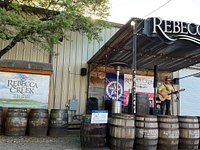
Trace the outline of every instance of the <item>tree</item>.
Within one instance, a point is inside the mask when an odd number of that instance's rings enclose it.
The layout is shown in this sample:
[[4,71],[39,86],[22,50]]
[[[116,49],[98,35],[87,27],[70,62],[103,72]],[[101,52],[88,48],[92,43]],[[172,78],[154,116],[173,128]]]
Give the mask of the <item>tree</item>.
[[[65,35],[66,31],[77,31],[81,33],[86,34],[89,39],[101,40],[99,34],[104,27],[109,25],[105,20],[109,14],[108,0],[0,0],[0,39],[10,42],[7,46],[0,50],[0,58],[6,53],[12,49],[18,42],[22,42],[26,40],[33,43],[39,43],[43,49],[51,50],[50,48],[53,44],[57,44],[64,38],[68,39],[71,38]],[[96,20],[91,18],[96,17]]]

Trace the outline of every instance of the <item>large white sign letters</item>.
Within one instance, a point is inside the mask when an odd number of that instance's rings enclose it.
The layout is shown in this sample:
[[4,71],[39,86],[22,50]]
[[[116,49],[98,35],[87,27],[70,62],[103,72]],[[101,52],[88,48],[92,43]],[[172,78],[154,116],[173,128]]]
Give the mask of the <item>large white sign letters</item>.
[[144,21],[144,34],[146,34],[149,36],[158,36],[167,43],[172,43],[178,40],[185,40],[190,41],[197,44],[200,44],[200,25],[193,23],[188,23],[179,21],[175,21],[163,20],[160,18],[155,17],[153,18],[149,18]]

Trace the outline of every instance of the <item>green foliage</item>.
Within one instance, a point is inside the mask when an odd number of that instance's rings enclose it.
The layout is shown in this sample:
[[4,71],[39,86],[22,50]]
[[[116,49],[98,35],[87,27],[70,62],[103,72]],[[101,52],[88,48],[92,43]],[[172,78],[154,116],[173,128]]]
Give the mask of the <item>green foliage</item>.
[[[39,43],[45,48],[49,49],[51,45],[59,43],[61,38],[70,38],[65,36],[65,31],[77,31],[86,35],[91,40],[100,40],[99,34],[104,27],[109,27],[108,23],[105,21],[109,13],[108,0],[13,0],[9,2],[5,0],[5,5],[0,6],[0,39],[5,40],[11,41],[10,45],[0,51],[0,58],[8,51],[18,42],[25,40],[25,39],[33,43]],[[95,17],[97,19],[92,19]]]

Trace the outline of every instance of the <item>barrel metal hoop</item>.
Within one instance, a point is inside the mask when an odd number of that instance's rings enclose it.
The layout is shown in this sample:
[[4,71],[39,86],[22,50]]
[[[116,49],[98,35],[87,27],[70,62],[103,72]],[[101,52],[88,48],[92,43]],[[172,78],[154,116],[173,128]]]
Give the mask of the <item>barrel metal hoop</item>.
[[91,137],[104,138],[106,137],[106,134],[98,135],[94,135],[84,134],[85,137]]
[[186,129],[189,130],[187,129],[192,130],[199,130],[199,128],[191,128],[181,127],[179,126],[180,131],[182,129]]
[[156,117],[160,118],[164,118],[175,119],[173,118],[177,119],[175,118],[179,119],[178,118],[177,116],[171,116],[167,115],[163,116],[164,115],[159,115]]
[[[116,146],[111,144],[111,148],[115,150],[117,149],[121,149],[121,147],[120,146]],[[133,147],[125,146],[127,147],[123,147],[126,149],[133,149]]]
[[130,140],[131,141],[135,139],[136,138],[118,138],[111,136],[111,138],[121,140]]
[[84,124],[83,123],[84,127],[96,128],[100,129],[98,128],[106,128],[106,125],[98,126],[100,125],[88,124]]
[[183,121],[179,121],[179,123],[190,124],[198,124],[200,122],[196,121],[198,122],[189,122]]
[[157,118],[157,116],[149,115],[135,115],[135,118],[140,117],[141,118],[145,118],[143,119],[148,118],[153,118],[153,119]]
[[179,138],[165,138],[159,137],[159,139],[166,140],[179,140]]
[[159,129],[155,127],[154,128],[152,127],[153,128],[149,127],[140,127],[136,126],[136,128],[145,129],[149,130],[154,129]]
[[158,121],[158,124],[161,123],[174,124],[178,124],[180,122],[170,122],[162,121]]
[[124,118],[120,116],[112,116],[113,119],[117,119],[128,120],[134,120],[136,118],[134,117],[127,118],[129,117]]
[[166,129],[170,131],[173,130],[179,130],[179,128],[170,128],[158,127],[158,129]]
[[124,126],[112,124],[109,124],[114,127],[127,128],[135,128],[135,126]]
[[157,121],[148,121],[144,120],[146,121],[142,120],[135,120],[135,122],[139,122],[150,123],[157,123]]
[[[158,140],[158,138],[150,138],[152,139],[145,138],[145,142],[146,141]],[[137,138],[136,136],[135,140],[140,140],[140,139],[144,140],[144,138]]]
[[178,139],[185,140],[198,140],[200,138],[187,138],[181,137]]

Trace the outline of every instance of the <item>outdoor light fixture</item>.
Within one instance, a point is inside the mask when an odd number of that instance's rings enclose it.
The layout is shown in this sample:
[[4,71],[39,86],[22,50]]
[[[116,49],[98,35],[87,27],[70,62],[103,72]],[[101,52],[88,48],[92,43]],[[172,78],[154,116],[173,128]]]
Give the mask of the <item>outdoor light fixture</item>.
[[131,21],[131,26],[135,26],[135,21]]
[[119,92],[118,94],[119,88],[119,78],[121,67],[123,67],[127,66],[127,64],[123,62],[114,62],[110,63],[110,66],[113,66],[115,69],[117,78],[116,79],[116,100],[112,102],[112,113],[121,113],[122,111],[122,104],[120,100],[119,102]]

